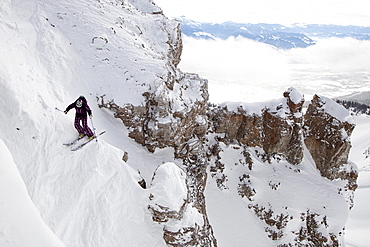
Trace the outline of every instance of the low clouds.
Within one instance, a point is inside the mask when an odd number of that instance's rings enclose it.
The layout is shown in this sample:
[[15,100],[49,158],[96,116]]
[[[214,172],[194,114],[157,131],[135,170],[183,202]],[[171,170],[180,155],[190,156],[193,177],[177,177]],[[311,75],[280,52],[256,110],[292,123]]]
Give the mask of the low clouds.
[[354,91],[370,90],[370,60],[368,56],[370,52],[370,41],[360,41],[350,38],[341,39],[335,38],[319,40],[316,45],[305,48],[300,48],[288,50],[282,50],[240,37],[236,38],[232,37],[226,40],[206,40],[184,37],[184,48],[180,68],[185,71],[198,73],[203,77],[209,79],[209,88],[211,95],[211,101],[215,102],[226,101],[262,101],[265,97],[272,98],[281,97],[283,91],[289,87],[293,86],[310,98],[312,94],[317,93],[331,97],[350,93]]
[[342,39],[336,38],[318,40],[317,45],[309,47],[305,49],[293,49],[286,53],[290,57],[291,63],[306,63],[322,69],[327,69],[334,72],[353,72],[370,71],[370,60],[369,56],[370,52],[370,41],[361,41],[351,38],[346,38]]
[[[282,56],[281,52],[271,46],[266,45],[240,37],[236,38],[232,37],[226,40],[210,40],[198,39],[186,37],[184,40],[184,47],[181,66],[185,69],[191,71],[203,71],[208,76],[222,80],[243,80],[246,78],[251,78],[258,77],[260,81],[263,78],[269,79],[274,72],[282,73],[287,62],[286,57]],[[269,75],[263,73],[266,68],[270,68]]]

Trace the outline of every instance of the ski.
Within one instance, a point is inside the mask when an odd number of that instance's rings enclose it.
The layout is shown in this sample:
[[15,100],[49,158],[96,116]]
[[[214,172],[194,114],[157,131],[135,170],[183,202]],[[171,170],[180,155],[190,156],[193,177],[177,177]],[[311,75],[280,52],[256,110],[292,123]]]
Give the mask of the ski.
[[71,142],[67,143],[63,143],[63,145],[67,146],[71,146],[75,144],[84,137],[79,137],[77,138]]
[[86,141],[86,142],[83,143],[71,149],[71,151],[76,151],[80,149],[86,145],[93,140],[94,140],[99,136],[105,133],[107,131],[102,131],[102,132],[98,134],[98,135],[91,139]]

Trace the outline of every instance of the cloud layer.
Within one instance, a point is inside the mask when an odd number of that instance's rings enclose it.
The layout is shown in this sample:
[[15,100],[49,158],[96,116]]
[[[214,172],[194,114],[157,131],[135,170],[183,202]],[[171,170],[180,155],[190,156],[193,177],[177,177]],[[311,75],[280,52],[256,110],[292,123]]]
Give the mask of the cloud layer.
[[204,40],[184,37],[184,48],[180,68],[185,71],[198,73],[203,77],[208,79],[211,96],[211,101],[254,101],[263,100],[264,95],[269,98],[281,97],[282,92],[291,86],[295,87],[310,98],[312,94],[317,93],[332,97],[358,91],[370,90],[370,60],[368,56],[370,52],[370,41],[359,41],[351,38],[341,39],[335,38],[319,40],[316,45],[305,48],[300,48],[288,50],[280,50],[268,45],[249,40],[241,37],[224,40]]

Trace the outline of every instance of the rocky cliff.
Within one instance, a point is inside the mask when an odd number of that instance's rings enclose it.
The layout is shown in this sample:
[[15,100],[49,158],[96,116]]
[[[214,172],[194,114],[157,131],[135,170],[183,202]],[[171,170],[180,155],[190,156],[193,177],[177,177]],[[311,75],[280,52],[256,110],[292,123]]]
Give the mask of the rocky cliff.
[[235,111],[229,110],[227,105],[222,107],[218,106],[211,108],[208,113],[211,126],[210,131],[217,133],[224,133],[225,135],[221,141],[228,143],[233,142],[237,142],[250,147],[262,147],[266,154],[266,158],[270,157],[276,154],[283,154],[288,161],[293,164],[299,164],[303,156],[301,143],[302,115],[302,108],[304,101],[301,95],[291,97],[291,94],[299,94],[295,89],[288,89],[284,94],[284,100],[271,105],[263,105],[256,112],[250,113],[240,105]]
[[[167,206],[159,203],[151,204],[149,208],[153,215],[153,220],[165,225],[163,236],[167,244],[173,246],[216,246],[217,244],[207,217],[204,193],[207,176],[206,170],[208,166],[205,149],[202,143],[205,137],[208,126],[206,113],[208,100],[208,94],[207,81],[194,74],[184,73],[177,68],[182,50],[181,30],[179,23],[175,24],[171,21],[163,22],[163,28],[166,32],[168,48],[165,54],[165,70],[142,94],[144,105],[136,105],[129,103],[121,105],[115,102],[115,99],[105,95],[99,96],[99,107],[108,109],[114,112],[115,117],[121,119],[125,126],[129,128],[129,136],[139,143],[146,147],[148,151],[153,152],[158,148],[164,148],[169,147],[174,148],[174,156],[181,161],[181,167],[186,175],[187,192],[183,202],[179,208],[173,210]],[[188,213],[195,210],[200,216],[200,222],[181,223]],[[182,227],[173,227],[174,221]],[[171,25],[171,29],[165,28]]]
[[[216,246],[217,242],[207,216],[204,192],[207,185],[207,175],[211,176],[220,190],[232,190],[230,186],[232,178],[227,175],[227,164],[222,156],[231,145],[234,150],[240,150],[239,163],[247,169],[238,175],[237,190],[239,197],[248,199],[247,208],[254,213],[257,218],[264,222],[266,234],[280,246],[304,246],[308,245],[323,246],[338,246],[343,231],[329,232],[326,216],[310,208],[302,207],[299,217],[288,210],[282,213],[275,212],[273,203],[257,200],[259,188],[253,181],[253,177],[259,177],[253,170],[262,163],[283,163],[296,173],[301,173],[305,150],[308,151],[321,175],[331,180],[339,179],[345,182],[335,186],[350,208],[353,192],[356,188],[357,171],[348,161],[348,154],[350,147],[349,137],[354,127],[351,122],[332,114],[344,110],[338,105],[333,105],[340,110],[334,111],[326,111],[324,106],[333,107],[331,100],[324,97],[315,96],[303,115],[304,97],[293,88],[288,89],[280,100],[256,104],[238,104],[212,105],[207,102],[207,82],[194,75],[183,74],[177,70],[182,79],[175,82],[172,89],[162,84],[146,97],[147,103],[145,107],[122,107],[101,101],[101,106],[113,110],[116,117],[120,118],[130,129],[130,136],[153,152],[156,148],[173,147],[176,159],[181,161],[181,167],[186,175],[187,195],[179,211],[167,211],[159,205],[149,207],[153,215],[153,220],[166,224],[171,217],[181,221],[190,208],[196,209],[201,216],[203,222],[172,231],[168,224],[164,229],[164,238],[169,245],[204,246]],[[279,195],[279,188],[284,181],[270,180],[267,184]],[[187,90],[198,90],[197,98],[185,98]],[[297,220],[302,222],[293,231],[287,226]],[[168,98],[174,88],[180,88],[176,98]],[[179,108],[172,107],[177,104],[183,106]],[[288,242],[281,240],[291,238]],[[275,167],[272,173],[276,172]]]
[[[347,188],[351,190],[356,190],[356,185],[357,175],[355,171],[351,169],[343,169],[348,162],[348,157],[351,146],[350,137],[355,126],[349,119],[341,119],[341,116],[336,116],[345,110],[340,106],[335,104],[329,99],[315,95],[310,104],[304,117],[304,142],[311,155],[314,160],[316,165],[322,176],[331,180],[338,179],[348,180],[348,184]],[[330,111],[326,110],[330,107]],[[348,115],[345,112],[344,116]]]
[[[242,198],[248,199],[247,206],[261,220],[266,224],[265,230],[268,236],[276,242],[276,246],[340,246],[344,230],[329,232],[330,227],[326,215],[310,208],[307,202],[300,213],[301,224],[295,229],[288,231],[290,225],[296,221],[298,216],[288,210],[282,213],[280,209],[276,210],[276,204],[288,209],[288,203],[274,203],[272,199],[261,199],[258,191],[263,191],[256,181],[262,179],[263,174],[255,171],[264,163],[271,164],[270,176],[267,177],[270,188],[276,192],[274,196],[284,197],[281,187],[288,182],[278,178],[270,179],[282,172],[287,172],[292,169],[298,178],[308,166],[307,158],[312,157],[315,167],[320,173],[322,177],[333,181],[332,186],[346,201],[347,208],[351,208],[353,204],[353,193],[356,188],[357,173],[355,165],[351,164],[348,160],[350,145],[350,136],[354,127],[348,112],[344,108],[328,98],[315,95],[304,115],[303,111],[304,97],[292,88],[283,93],[283,99],[255,106],[246,104],[215,106],[210,107],[208,113],[210,129],[207,136],[212,137],[208,144],[210,156],[210,175],[215,181],[220,190],[234,190],[230,186],[231,180],[239,179],[235,189]],[[224,153],[230,153],[228,146],[241,151],[232,151],[238,153],[240,158],[234,166],[244,166],[243,172],[239,172],[238,176],[230,175],[230,171],[236,168],[230,167]],[[326,200],[319,202],[326,209]],[[292,193],[299,197],[300,190]],[[284,166],[289,168],[280,170]]]

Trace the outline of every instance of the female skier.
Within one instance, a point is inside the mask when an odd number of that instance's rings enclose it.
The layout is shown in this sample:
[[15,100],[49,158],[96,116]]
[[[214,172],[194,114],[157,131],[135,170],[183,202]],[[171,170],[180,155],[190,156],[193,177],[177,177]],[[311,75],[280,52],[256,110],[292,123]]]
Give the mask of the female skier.
[[[68,106],[64,112],[65,114],[69,113],[67,112],[73,108],[77,109],[76,110],[75,119],[74,125],[77,130],[79,134],[79,138],[83,138],[86,134],[89,139],[93,139],[94,135],[87,123],[87,113],[91,119],[92,117],[92,112],[89,106],[88,106],[86,98],[84,96],[80,96],[77,100]],[[82,127],[81,125],[82,122]]]

